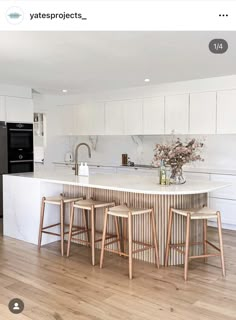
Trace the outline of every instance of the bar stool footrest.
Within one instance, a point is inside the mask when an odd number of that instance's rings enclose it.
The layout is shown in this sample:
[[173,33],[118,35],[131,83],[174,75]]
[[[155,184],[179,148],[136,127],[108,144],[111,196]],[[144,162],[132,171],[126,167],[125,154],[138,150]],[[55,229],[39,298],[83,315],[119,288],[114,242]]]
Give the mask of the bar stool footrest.
[[119,251],[118,251],[104,247],[104,251],[106,251],[117,254],[119,255],[128,257],[129,255],[123,252]]
[[42,233],[53,235],[57,236],[61,236],[61,234],[51,232],[47,231],[42,231]]
[[41,229],[43,230],[55,227],[56,226],[58,226],[62,224],[60,222],[58,223],[44,227]]

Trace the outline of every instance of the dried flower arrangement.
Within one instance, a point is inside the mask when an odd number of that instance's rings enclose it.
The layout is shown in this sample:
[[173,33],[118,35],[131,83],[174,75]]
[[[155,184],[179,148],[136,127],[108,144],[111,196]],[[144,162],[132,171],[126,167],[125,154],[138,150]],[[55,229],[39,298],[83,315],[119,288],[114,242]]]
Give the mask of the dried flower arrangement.
[[153,165],[159,168],[161,161],[164,161],[165,165],[170,165],[172,170],[172,180],[179,171],[182,177],[182,166],[188,163],[198,161],[204,161],[200,154],[201,147],[203,149],[204,144],[196,139],[191,139],[190,141],[183,143],[180,138],[174,139],[170,144],[156,144],[154,151]]

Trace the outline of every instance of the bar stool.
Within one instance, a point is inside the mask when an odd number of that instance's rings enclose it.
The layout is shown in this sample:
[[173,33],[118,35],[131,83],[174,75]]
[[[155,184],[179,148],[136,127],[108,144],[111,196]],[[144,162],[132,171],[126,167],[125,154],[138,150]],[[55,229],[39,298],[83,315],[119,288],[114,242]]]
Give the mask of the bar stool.
[[[133,279],[133,274],[132,257],[135,253],[144,251],[149,249],[154,248],[155,254],[156,265],[159,269],[159,251],[157,242],[156,227],[154,215],[154,209],[144,209],[130,208],[125,204],[110,208],[105,210],[104,227],[102,241],[101,253],[100,262],[100,268],[104,267],[103,266],[104,255],[104,251],[112,252],[120,255],[121,256],[125,256],[129,257],[129,279]],[[137,215],[141,215],[143,214],[150,214],[151,220],[152,231],[153,239],[153,244],[146,243],[132,240],[132,220],[133,216]],[[121,251],[120,238],[118,235],[117,240],[105,243],[106,238],[106,234],[108,215],[115,217],[115,223],[118,229],[118,217],[123,218],[125,225],[126,230],[126,222],[128,222],[128,237],[129,247],[128,254],[126,254],[124,245],[124,251]],[[109,244],[117,242],[118,246],[118,251],[106,248]],[[133,251],[132,247],[133,243],[136,243],[143,246],[143,248]],[[124,236],[124,243],[126,243],[126,233]]]
[[[98,239],[95,239],[95,235],[97,232],[95,229],[95,222],[96,218],[95,217],[96,209],[103,208],[107,208],[113,206],[115,206],[115,202],[107,202],[90,199],[86,199],[88,200],[82,200],[74,202],[71,207],[70,219],[69,232],[68,242],[67,253],[67,257],[69,257],[70,253],[70,248],[72,239],[77,242],[89,245],[91,244],[92,258],[92,265],[95,265],[95,242],[103,241],[102,240],[102,238]],[[90,214],[91,224],[91,242],[89,239],[89,233],[90,229],[89,229],[87,224],[85,221],[86,225],[85,228],[82,232],[88,232],[87,233],[87,241],[80,239],[74,238],[74,236],[80,234],[81,232],[79,231],[73,231],[74,225],[73,226],[74,221],[74,217],[75,209],[81,209],[84,216],[85,216],[85,210],[89,211],[91,215]],[[117,236],[115,235],[109,235],[109,238],[113,238]]]
[[[42,237],[42,233],[58,236],[60,236],[61,240],[61,254],[63,257],[64,253],[64,237],[66,233],[67,235],[69,231],[65,232],[64,227],[69,225],[64,223],[65,215],[65,206],[66,204],[70,204],[76,201],[83,199],[84,198],[78,197],[74,197],[74,198],[61,195],[57,197],[43,197],[42,199],[41,208],[40,219],[39,232],[38,241],[38,245],[39,251],[41,247]],[[44,227],[43,224],[44,224],[44,220],[45,206],[47,204],[55,205],[60,207],[60,221],[61,222],[50,225]],[[56,226],[60,226],[60,233],[51,232],[49,231],[44,231],[51,228],[56,227]]]
[[[220,256],[221,260],[222,271],[222,275],[225,276],[225,267],[223,246],[222,233],[221,215],[219,211],[215,211],[206,207],[198,209],[186,209],[186,210],[170,208],[168,226],[167,240],[165,258],[165,266],[168,266],[168,260],[170,249],[171,248],[184,255],[184,279],[187,280],[188,276],[188,268],[189,260],[199,258],[203,258],[206,260],[207,257],[211,257]],[[173,220],[173,213],[183,216],[187,218],[186,229],[186,239],[185,243],[171,244],[171,235]],[[203,242],[196,242],[190,243],[190,224],[191,220],[203,220]],[[219,248],[207,240],[207,219],[217,219],[218,232],[219,238]],[[203,245],[203,255],[189,256],[189,247],[195,245]],[[220,253],[207,254],[207,245],[209,245]],[[185,247],[185,251],[178,248],[180,247]]]

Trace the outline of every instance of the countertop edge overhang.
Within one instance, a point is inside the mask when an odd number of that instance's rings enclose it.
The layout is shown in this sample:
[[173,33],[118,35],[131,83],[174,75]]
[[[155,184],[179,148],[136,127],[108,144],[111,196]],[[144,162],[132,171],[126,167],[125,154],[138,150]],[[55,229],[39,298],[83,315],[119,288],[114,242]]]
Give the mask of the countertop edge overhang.
[[186,195],[207,193],[230,186],[230,184],[221,182],[194,180],[195,181],[188,180],[185,184],[179,185],[162,186],[157,183],[157,177],[139,176],[137,175],[133,176],[122,174],[99,174],[91,175],[88,177],[69,175],[66,176],[60,173],[53,172],[53,174],[47,173],[42,174],[32,173],[10,174],[3,176],[10,177],[15,177],[40,180],[42,182],[84,187],[125,192],[155,195]]

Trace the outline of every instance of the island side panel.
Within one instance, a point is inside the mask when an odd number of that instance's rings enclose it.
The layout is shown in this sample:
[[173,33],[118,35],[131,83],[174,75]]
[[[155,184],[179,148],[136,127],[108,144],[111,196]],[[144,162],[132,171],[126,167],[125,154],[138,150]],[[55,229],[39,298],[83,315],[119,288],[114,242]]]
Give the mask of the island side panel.
[[[41,203],[42,196],[59,196],[63,189],[63,185],[42,182],[38,179],[11,175],[3,175],[3,232],[4,236],[8,236],[13,238],[38,245],[38,237]],[[59,222],[60,215],[59,212],[59,208],[54,206],[46,206],[45,211],[45,225]],[[44,234],[42,238],[42,245],[61,239],[50,235]]]
[[[160,260],[161,264],[164,264],[164,258],[166,241],[169,207],[182,208],[193,208],[200,207],[207,204],[207,193],[190,195],[155,195],[107,190],[93,188],[64,185],[64,191],[67,195],[74,196],[82,196],[104,201],[115,201],[117,205],[125,203],[129,206],[144,208],[154,208],[156,218],[160,255]],[[138,241],[145,241],[150,243],[152,240],[150,217],[146,215],[142,215],[134,217],[133,232],[133,238]],[[185,232],[185,219],[182,217],[174,215],[174,226],[172,234],[172,240],[174,243],[179,242],[184,242]],[[195,242],[201,242],[203,235],[202,221],[191,221],[191,239]],[[154,263],[154,254],[153,250],[148,250],[136,254],[135,258],[152,263]],[[183,264],[183,257],[174,250],[171,250],[170,260],[169,258],[170,265]],[[97,210],[96,221],[96,229],[101,232],[103,228],[103,210]],[[114,223],[111,218],[109,221],[108,229],[110,233],[115,233]],[[75,224],[82,225],[82,218],[81,214],[75,214]],[[202,252],[202,246],[196,246],[191,249],[193,254],[198,254]],[[100,248],[101,243],[97,242],[97,248]],[[139,248],[138,245],[134,245],[134,249]],[[68,221],[68,214],[65,220]],[[116,244],[112,246],[115,248]]]

